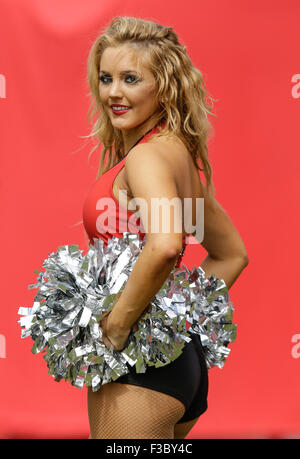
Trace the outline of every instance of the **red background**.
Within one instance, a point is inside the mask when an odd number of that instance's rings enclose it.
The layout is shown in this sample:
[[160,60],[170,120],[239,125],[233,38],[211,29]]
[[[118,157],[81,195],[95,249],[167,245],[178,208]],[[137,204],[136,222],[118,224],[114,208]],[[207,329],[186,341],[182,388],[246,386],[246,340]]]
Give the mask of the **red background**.
[[[202,71],[208,91],[217,101],[214,108],[217,118],[211,118],[215,131],[209,147],[217,199],[226,210],[243,238],[251,261],[230,291],[235,310],[234,322],[238,323],[238,336],[224,369],[210,369],[209,408],[190,433],[189,438],[215,437],[220,438],[300,437],[299,402],[300,353],[291,337],[300,333],[298,283],[299,194],[298,189],[300,144],[299,139],[300,92],[299,31],[300,7],[298,1],[256,0],[222,0],[174,2],[157,0],[146,1],[50,0],[0,0],[0,72],[2,80],[0,104],[1,124],[1,262],[2,299],[0,369],[0,437],[5,438],[87,438],[89,433],[85,389],[80,390],[67,383],[53,381],[41,356],[31,354],[31,338],[21,340],[17,313],[20,306],[31,307],[35,291],[26,288],[37,280],[33,269],[40,269],[43,260],[61,245],[77,243],[83,250],[86,246],[81,220],[82,205],[89,187],[96,176],[99,152],[95,153],[88,165],[88,154],[93,145],[81,137],[91,132],[87,120],[88,102],[86,76],[86,63],[89,50],[95,38],[115,15],[137,16],[174,27],[195,65]],[[201,245],[188,246],[185,262],[187,266],[199,265],[206,254]]]

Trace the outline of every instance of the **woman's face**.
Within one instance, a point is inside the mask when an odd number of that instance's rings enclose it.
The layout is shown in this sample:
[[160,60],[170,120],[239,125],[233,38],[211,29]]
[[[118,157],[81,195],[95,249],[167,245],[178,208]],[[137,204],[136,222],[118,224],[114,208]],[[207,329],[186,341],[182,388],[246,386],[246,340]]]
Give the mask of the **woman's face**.
[[[125,130],[135,128],[147,120],[152,114],[156,112],[158,105],[155,101],[156,89],[156,82],[150,70],[144,65],[140,64],[139,74],[134,57],[135,50],[125,45],[116,48],[110,47],[103,52],[100,62],[99,75],[99,93],[101,101],[111,120],[112,124],[115,128]],[[123,114],[115,113],[112,109],[112,104],[119,104],[131,108]]]

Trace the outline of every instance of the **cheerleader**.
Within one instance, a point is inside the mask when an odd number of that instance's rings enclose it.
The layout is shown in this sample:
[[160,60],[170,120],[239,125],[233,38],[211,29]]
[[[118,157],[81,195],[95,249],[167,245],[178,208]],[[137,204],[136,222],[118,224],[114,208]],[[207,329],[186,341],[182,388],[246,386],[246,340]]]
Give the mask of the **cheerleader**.
[[[118,352],[123,349],[130,333],[175,266],[182,266],[182,257],[190,235],[194,236],[209,253],[201,265],[207,278],[212,274],[225,281],[229,290],[248,263],[248,256],[242,239],[225,211],[214,197],[211,166],[208,157],[207,141],[211,125],[207,116],[212,113],[201,72],[195,67],[173,29],[154,22],[133,17],[116,17],[92,45],[88,59],[88,80],[91,92],[91,118],[96,117],[90,137],[95,137],[103,147],[97,179],[87,194],[83,209],[83,222],[90,244],[97,237],[106,242],[113,236],[121,237],[124,231],[137,232],[141,238],[146,237],[146,243],[129,277],[125,287],[113,308],[101,321],[104,343]],[[102,385],[97,392],[88,387],[88,410],[91,439],[140,439],[145,438],[184,439],[207,408],[208,372],[200,336],[193,335],[180,356],[169,364],[159,368],[149,367],[145,373],[138,373],[131,367],[128,374],[123,375],[115,381]],[[177,203],[167,216],[170,226],[168,231],[163,231],[163,217],[158,218],[158,231],[153,231],[154,221],[151,210],[155,198],[166,198]],[[108,197],[114,202],[115,225],[104,223],[104,210],[96,203]],[[128,208],[134,199],[140,217],[134,221],[134,211]],[[197,198],[204,198],[204,218],[201,218]],[[204,173],[206,184],[200,179],[199,171]],[[186,199],[192,203],[184,213]]]

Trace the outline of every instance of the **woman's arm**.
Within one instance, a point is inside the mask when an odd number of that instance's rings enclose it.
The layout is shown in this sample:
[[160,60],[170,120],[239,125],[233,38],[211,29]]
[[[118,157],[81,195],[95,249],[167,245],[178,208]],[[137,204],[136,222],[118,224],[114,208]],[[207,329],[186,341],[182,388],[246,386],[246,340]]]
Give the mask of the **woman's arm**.
[[[123,291],[113,308],[108,320],[111,333],[118,330],[126,332],[136,322],[167,279],[175,264],[182,247],[182,224],[181,217],[178,207],[171,211],[167,204],[174,198],[178,198],[176,185],[169,162],[159,150],[148,144],[141,144],[131,150],[125,161],[126,176],[128,184],[138,206],[139,213],[146,235],[146,243],[136,262]],[[166,198],[162,211],[158,212],[155,219],[155,213],[151,212],[155,205],[155,198]],[[163,225],[163,221],[170,224],[168,232]],[[158,229],[155,233],[154,224],[155,220],[158,225]],[[179,227],[181,232],[175,232]]]
[[242,258],[232,258],[223,260],[219,260],[212,257],[209,254],[205,259],[201,265],[201,267],[205,272],[205,277],[208,278],[212,273],[218,278],[224,280],[228,289],[230,289],[233,284],[247,265],[248,263],[247,259]]
[[110,327],[114,325],[116,333],[118,329],[126,331],[136,322],[146,309],[153,298],[160,289],[172,270],[175,264],[179,253],[176,249],[170,250],[168,254],[165,248],[153,248],[150,243],[146,243],[136,262],[125,287],[120,297],[114,306],[110,315]]
[[247,265],[249,261],[245,246],[237,230],[234,226],[226,212],[212,195],[208,194],[202,183],[204,199],[204,238],[200,244],[207,250],[208,254],[201,266],[205,273],[207,278],[212,274],[219,278],[224,279],[228,288],[230,288]]

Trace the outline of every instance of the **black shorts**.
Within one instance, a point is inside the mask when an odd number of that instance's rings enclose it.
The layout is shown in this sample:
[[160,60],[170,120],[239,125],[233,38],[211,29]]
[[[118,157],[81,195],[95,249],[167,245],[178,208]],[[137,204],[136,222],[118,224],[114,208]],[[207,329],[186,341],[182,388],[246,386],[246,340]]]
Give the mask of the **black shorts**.
[[128,365],[129,373],[121,376],[115,382],[140,386],[168,394],[180,400],[185,405],[186,411],[178,423],[180,423],[192,420],[204,413],[207,409],[208,379],[208,371],[204,356],[204,352],[199,335],[191,333],[190,336],[193,339],[183,347],[181,355],[169,364],[162,367],[156,368],[153,366],[147,368],[145,373],[136,373],[135,366]]

